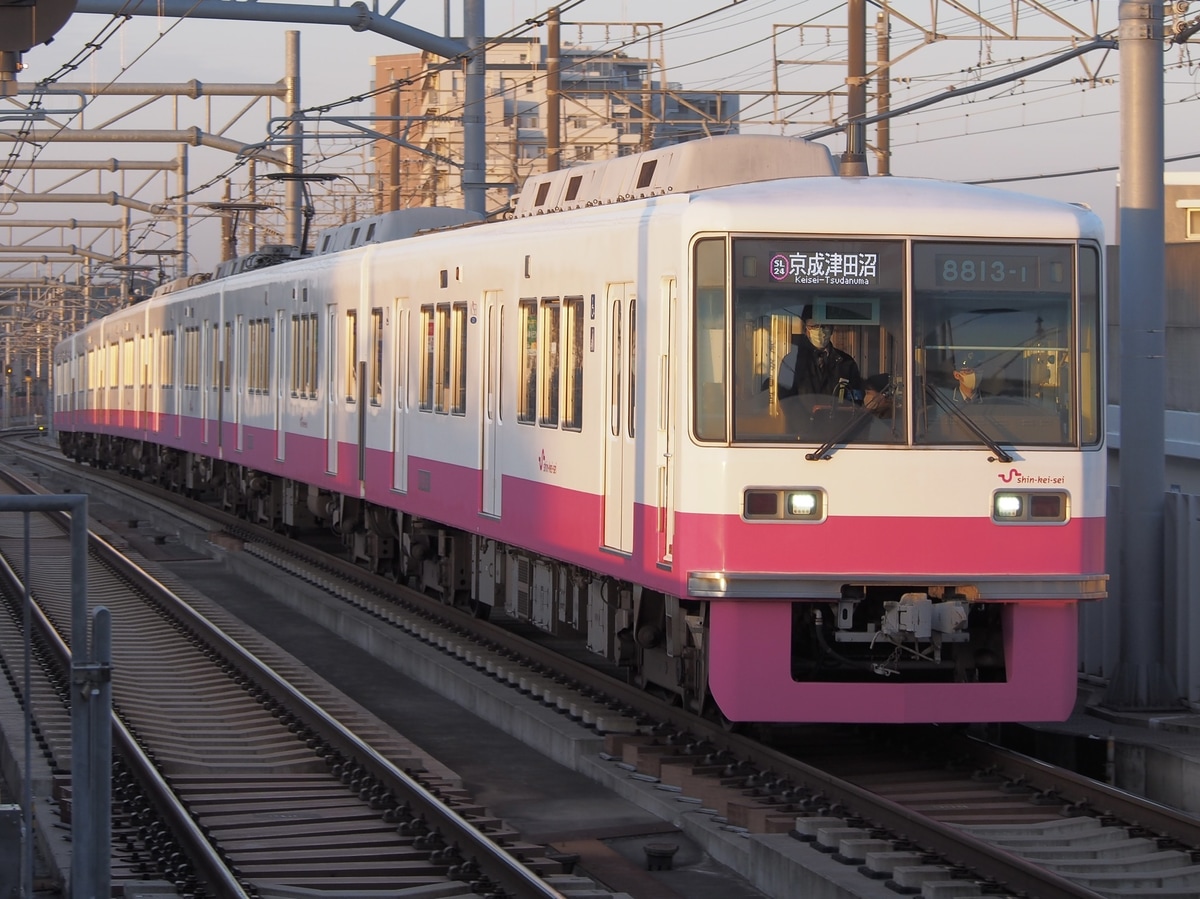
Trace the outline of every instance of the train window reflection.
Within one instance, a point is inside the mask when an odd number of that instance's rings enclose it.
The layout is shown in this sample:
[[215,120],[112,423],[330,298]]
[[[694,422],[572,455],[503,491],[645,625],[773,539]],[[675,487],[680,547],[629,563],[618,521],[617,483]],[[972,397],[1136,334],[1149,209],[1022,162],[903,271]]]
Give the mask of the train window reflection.
[[726,245],[724,239],[710,238],[697,241],[694,252],[695,316],[693,343],[695,398],[694,432],[698,439],[708,441],[726,441],[726,394],[725,362],[726,340]]
[[517,421],[521,423],[532,423],[536,421],[537,372],[537,310],[536,299],[522,299],[518,308],[521,349],[518,363],[520,367],[520,386],[517,397]]
[[421,360],[418,408],[422,411],[433,411],[434,379],[434,306],[425,304],[421,309],[420,338],[420,356]]
[[582,297],[565,298],[563,307],[564,315],[563,338],[564,404],[563,427],[569,430],[581,430],[583,410],[584,314],[584,302]]
[[541,385],[541,410],[539,419],[541,426],[558,428],[559,418],[559,396],[561,372],[559,363],[561,312],[560,301],[556,298],[542,300]]
[[927,243],[914,245],[914,436],[916,443],[979,444],[983,435],[999,444],[1065,445],[1075,443],[1072,291],[1074,282],[1072,245],[957,244]]
[[735,441],[864,444],[904,443],[907,439],[907,419],[901,387],[906,366],[903,299],[906,276],[904,246],[902,242],[841,239],[801,239],[792,237],[735,240],[734,256],[732,361]]

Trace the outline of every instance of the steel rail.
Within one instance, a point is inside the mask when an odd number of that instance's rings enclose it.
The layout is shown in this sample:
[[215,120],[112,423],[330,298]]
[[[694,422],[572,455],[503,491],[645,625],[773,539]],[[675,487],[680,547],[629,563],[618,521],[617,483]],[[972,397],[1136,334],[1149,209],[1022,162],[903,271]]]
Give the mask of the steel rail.
[[[464,855],[474,856],[480,872],[512,895],[532,899],[562,899],[562,894],[422,785],[377,752],[357,735],[343,727],[323,709],[241,646],[237,641],[199,614],[176,594],[98,535],[88,531],[93,554],[135,587],[167,603],[170,611],[249,674],[277,701],[292,709],[331,746],[347,757],[351,757],[411,805],[415,814],[424,815],[431,828],[440,826],[449,842],[457,840]],[[7,474],[7,479],[20,489],[33,493],[45,493],[41,488]],[[61,526],[68,524],[66,514],[56,516]],[[211,846],[200,836],[205,848],[211,851]]]
[[1200,849],[1200,818],[1063,768],[1059,768],[1032,757],[970,737],[964,739],[964,746],[976,759],[1015,774],[1022,782],[1041,791],[1061,797],[1064,802],[1071,803],[1096,813],[1107,814],[1129,825],[1142,828],[1175,840],[1193,849]]
[[[177,797],[142,750],[118,716],[114,714],[112,720],[114,748],[126,762],[156,810],[168,824],[200,874],[223,899],[250,899],[229,867],[223,862]],[[58,666],[64,671],[70,671],[72,655],[71,649],[37,603],[33,601],[30,605],[31,624],[39,633]],[[0,553],[0,583],[16,595],[24,591],[24,583]],[[4,480],[17,489],[30,493],[40,493],[7,472],[0,472]],[[48,511],[39,513],[54,520],[60,526],[69,526],[66,513]]]

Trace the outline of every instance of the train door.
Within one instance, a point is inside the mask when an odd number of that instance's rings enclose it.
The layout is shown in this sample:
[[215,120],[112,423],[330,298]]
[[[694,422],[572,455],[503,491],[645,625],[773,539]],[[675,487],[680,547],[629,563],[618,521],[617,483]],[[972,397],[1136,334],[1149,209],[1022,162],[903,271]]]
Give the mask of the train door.
[[621,552],[630,553],[633,547],[635,448],[636,385],[634,381],[636,350],[636,303],[631,284],[609,284],[606,293],[609,334],[608,361],[607,365],[608,409],[605,450],[604,516],[604,546]]
[[501,421],[500,390],[501,355],[503,343],[502,319],[503,311],[500,291],[486,291],[484,304],[485,330],[482,366],[484,403],[481,442],[481,460],[482,482],[481,510],[483,514],[497,516],[501,515],[501,477],[497,462],[498,429]]
[[[284,358],[287,342],[284,338],[284,314],[282,310],[276,311],[272,340],[274,345],[270,358],[274,360],[274,370],[271,377],[274,383],[272,388],[275,396],[275,405],[274,426],[276,437],[276,461],[285,460],[285,447],[286,431],[284,417],[285,389],[285,379],[284,372],[289,370]],[[297,347],[292,347],[291,352],[296,352]]]
[[658,498],[658,561],[664,564],[671,564],[674,530],[674,445],[675,441],[672,376],[675,352],[676,279],[664,278],[662,284],[661,320],[659,374],[658,443],[660,454],[657,468]]
[[393,428],[393,489],[407,493],[408,445],[408,416],[410,411],[408,390],[409,364],[410,316],[405,299],[397,299],[395,306],[395,354],[394,361],[396,366],[394,423]]
[[339,399],[337,387],[338,360],[337,313],[336,306],[330,304],[327,308],[327,318],[328,324],[326,342],[327,363],[326,368],[326,399],[325,430],[327,441],[327,462],[326,469],[329,474],[336,474],[338,469],[338,437],[336,429],[336,421]]

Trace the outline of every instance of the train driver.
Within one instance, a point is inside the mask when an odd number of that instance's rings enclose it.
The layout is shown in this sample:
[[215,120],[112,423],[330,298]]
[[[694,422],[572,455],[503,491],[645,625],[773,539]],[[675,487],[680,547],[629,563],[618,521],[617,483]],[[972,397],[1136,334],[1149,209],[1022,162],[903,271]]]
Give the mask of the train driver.
[[851,355],[833,346],[831,342],[833,329],[831,325],[816,318],[810,305],[802,309],[802,332],[792,336],[791,347],[781,363],[778,378],[778,395],[780,399],[801,395],[833,396],[855,404],[862,404],[863,386],[858,366]]
[[968,404],[981,402],[983,398],[983,393],[980,388],[978,373],[975,368],[974,353],[969,353],[958,362],[953,372],[956,385],[951,394],[952,402]]

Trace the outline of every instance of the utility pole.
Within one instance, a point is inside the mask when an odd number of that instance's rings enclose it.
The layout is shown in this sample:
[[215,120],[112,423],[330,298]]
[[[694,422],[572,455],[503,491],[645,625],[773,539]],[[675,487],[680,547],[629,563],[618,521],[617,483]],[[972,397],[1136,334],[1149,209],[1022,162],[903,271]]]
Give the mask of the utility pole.
[[876,124],[875,137],[877,168],[877,175],[890,175],[890,119],[886,117],[890,109],[891,92],[890,87],[891,78],[890,55],[890,21],[886,9],[877,16],[876,29],[877,61],[876,66],[876,114],[882,117]]
[[484,0],[463,0],[464,38],[470,54],[467,60],[465,78],[465,101],[463,111],[464,148],[463,152],[462,187],[465,208],[470,211],[487,213],[486,178],[487,164],[485,96],[486,92],[485,31]]
[[285,182],[285,216],[287,224],[287,243],[300,246],[302,253],[307,249],[303,245],[302,227],[304,191],[302,181],[304,172],[303,153],[303,124],[298,115],[301,102],[300,63],[300,33],[296,31],[286,31],[285,74],[286,95],[285,102],[286,113],[291,120],[287,128],[289,139],[284,150],[287,160],[286,172],[297,177]]
[[1120,157],[1119,268],[1121,444],[1119,460],[1120,507],[1120,658],[1103,703],[1118,710],[1146,710],[1178,707],[1179,694],[1161,659],[1164,632],[1165,348],[1164,122],[1163,103],[1163,2],[1121,0],[1119,11],[1121,150]]
[[560,20],[558,7],[553,7],[549,12],[547,18],[547,45],[546,88],[547,96],[546,143],[547,171],[557,171],[561,166],[561,94],[560,71],[561,61]]
[[847,37],[848,45],[846,148],[841,158],[840,173],[844,176],[864,176],[868,174],[865,156],[865,126],[862,122],[866,114],[866,66],[865,62],[866,30],[865,0],[849,0]]

